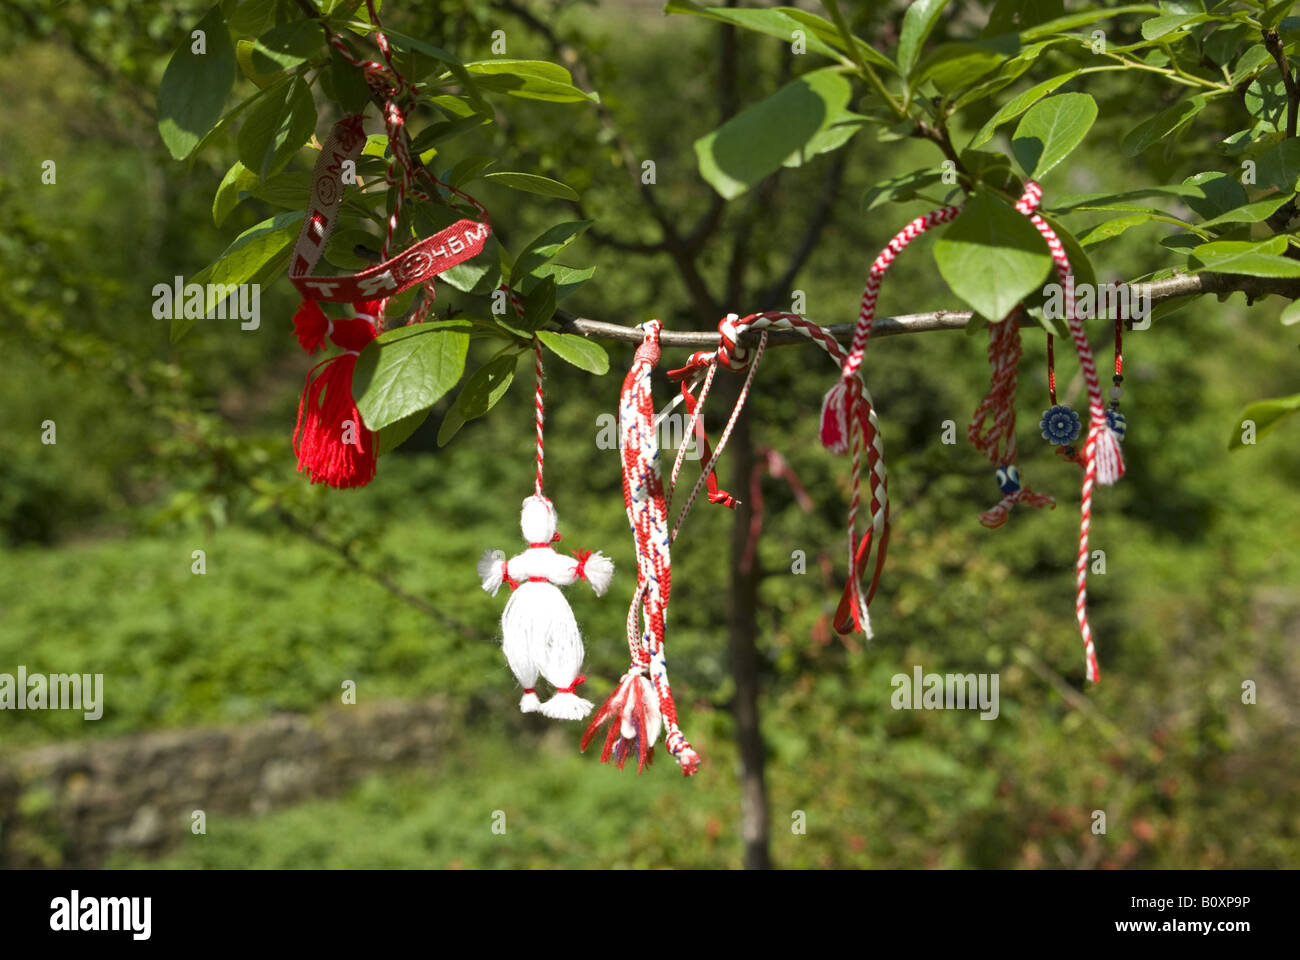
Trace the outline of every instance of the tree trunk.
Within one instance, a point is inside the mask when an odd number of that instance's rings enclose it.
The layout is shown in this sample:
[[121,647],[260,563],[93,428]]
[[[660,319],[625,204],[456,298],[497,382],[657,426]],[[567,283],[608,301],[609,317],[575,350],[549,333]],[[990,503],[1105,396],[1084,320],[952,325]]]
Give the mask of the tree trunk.
[[[752,505],[742,501],[735,511],[731,537],[731,570],[728,609],[729,650],[735,689],[733,709],[739,753],[741,797],[741,823],[745,869],[766,869],[772,867],[769,848],[769,812],[764,770],[765,759],[759,721],[758,696],[758,664],[756,611],[758,579],[757,562],[747,571],[741,568],[749,529]],[[754,463],[750,416],[747,408],[738,421],[726,451],[731,461],[731,493],[745,502],[748,498],[749,480]]]

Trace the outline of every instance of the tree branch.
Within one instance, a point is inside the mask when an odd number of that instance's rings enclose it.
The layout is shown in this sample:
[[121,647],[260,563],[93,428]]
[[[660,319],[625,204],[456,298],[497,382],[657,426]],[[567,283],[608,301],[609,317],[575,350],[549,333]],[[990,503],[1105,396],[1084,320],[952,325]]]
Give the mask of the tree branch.
[[[1133,286],[1149,291],[1152,305],[1183,297],[1241,292],[1251,301],[1267,295],[1279,295],[1293,300],[1300,299],[1300,278],[1266,278],[1209,272],[1197,274],[1176,274],[1166,279]],[[873,338],[935,331],[965,329],[971,318],[971,311],[936,311],[936,312],[875,318],[872,329]],[[588,337],[638,343],[643,339],[643,333],[634,327],[583,318],[565,311],[557,311],[555,318],[565,331]],[[666,346],[706,349],[716,348],[720,338],[716,331],[681,331],[663,330],[659,341]],[[769,331],[768,347],[810,343],[807,337],[795,331]],[[852,339],[855,323],[834,324],[826,328],[839,342],[848,343]]]

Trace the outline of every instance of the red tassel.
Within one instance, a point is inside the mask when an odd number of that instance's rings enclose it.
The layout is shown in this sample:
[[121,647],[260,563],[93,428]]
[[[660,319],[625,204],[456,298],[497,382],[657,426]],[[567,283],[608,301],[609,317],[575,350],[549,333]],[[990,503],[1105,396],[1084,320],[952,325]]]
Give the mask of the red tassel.
[[851,400],[846,382],[841,379],[829,390],[824,399],[820,418],[820,438],[824,448],[835,454],[847,453],[849,446],[849,421]]
[[303,301],[293,317],[294,332],[302,348],[309,354],[323,347],[329,330],[330,321],[316,301]]
[[[649,682],[637,667],[623,676],[615,690],[596,713],[580,743],[580,750],[585,751],[601,726],[608,721],[609,727],[600,758],[601,762],[608,762],[612,759],[621,771],[634,750],[638,760],[638,774],[653,762],[653,742],[657,739],[661,724],[656,704],[647,703],[647,689],[653,697]],[[632,736],[624,736],[626,726],[632,730]]]
[[[375,325],[360,316],[326,323],[329,339],[347,352],[326,359],[311,370],[301,400],[293,441],[300,472],[306,472],[313,483],[323,483],[336,488],[350,488],[366,485],[375,476],[376,460],[374,433],[365,427],[352,396],[353,373],[359,351],[377,335]],[[296,331],[305,348],[313,349],[316,315],[325,316],[314,302],[308,302],[295,317]],[[366,302],[355,305],[361,313],[371,304]]]

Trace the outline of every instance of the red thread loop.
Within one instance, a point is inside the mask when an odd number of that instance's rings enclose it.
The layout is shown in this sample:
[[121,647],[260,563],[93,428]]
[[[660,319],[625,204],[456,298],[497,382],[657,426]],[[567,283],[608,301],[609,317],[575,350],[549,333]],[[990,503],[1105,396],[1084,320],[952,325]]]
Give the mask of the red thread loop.
[[556,692],[560,694],[566,693],[571,694],[575,693],[577,687],[581,684],[585,683],[586,679],[585,675],[578,675],[570,686],[561,688],[557,688]]
[[575,579],[586,579],[585,564],[592,554],[591,550],[577,550],[572,553],[578,561],[575,571]]
[[[989,324],[989,342],[987,353],[991,369],[990,389],[977,408],[968,429],[968,439],[975,448],[985,454],[994,466],[1002,470],[1014,464],[1017,456],[1015,433],[1015,402],[1018,368],[1022,353],[1019,323],[1021,310],[1018,306],[1000,323]],[[999,527],[1005,523],[1014,504],[1023,503],[1036,507],[1055,507],[1055,500],[1050,496],[1036,493],[1024,482],[1015,490],[1006,494],[999,503],[979,516],[981,524],[990,529]]]

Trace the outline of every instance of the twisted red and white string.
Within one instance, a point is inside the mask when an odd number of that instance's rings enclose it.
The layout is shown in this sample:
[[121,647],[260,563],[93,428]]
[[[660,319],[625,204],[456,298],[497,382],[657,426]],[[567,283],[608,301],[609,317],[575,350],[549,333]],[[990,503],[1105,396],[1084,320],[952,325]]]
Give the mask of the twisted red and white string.
[[860,579],[874,534],[883,529],[885,539],[888,535],[887,518],[880,518],[874,493],[872,499],[872,531],[858,541],[856,523],[861,497],[861,453],[866,446],[869,468],[874,469],[873,461],[883,463],[883,447],[870,410],[869,396],[859,371],[873,324],[881,281],[893,261],[910,242],[934,226],[951,221],[960,213],[960,207],[948,206],[914,219],[895,235],[873,261],[860,303],[859,317],[850,348],[841,365],[841,379],[827,399],[823,425],[823,442],[827,444],[826,417],[838,421],[837,440],[829,445],[834,449],[852,448],[852,492],[847,526],[849,577],[845,597],[835,623],[837,631],[847,632],[855,627],[870,636],[871,632],[868,608],[883,566],[884,541],[877,548],[876,570],[869,593],[862,594]]
[[[842,367],[847,357],[844,349],[827,330],[797,314],[778,311],[768,311],[741,318],[731,313],[719,323],[720,343],[717,351],[692,354],[689,366],[708,368],[710,379],[718,364],[733,370],[745,369],[758,358],[743,346],[742,335],[752,331],[795,330],[822,348],[837,365]],[[872,544],[877,548],[874,571],[866,596],[867,603],[874,597],[883,569],[889,533],[889,505],[887,473],[884,460],[883,441],[869,391],[861,384],[859,427],[863,435],[868,467],[872,526],[859,545],[859,550],[849,569],[849,583],[854,581],[855,566],[859,574],[864,570]],[[854,595],[847,583],[836,620],[844,633],[850,629],[853,619],[850,610]],[[680,450],[673,477],[680,468],[682,455]],[[694,420],[685,434],[691,436]],[[699,401],[702,406],[704,396],[703,390]]]
[[[1087,614],[1087,593],[1088,549],[1093,489],[1098,473],[1097,450],[1100,433],[1109,429],[1094,359],[1083,324],[1076,314],[1073,277],[1069,259],[1058,236],[1037,212],[1029,214],[1030,220],[1046,242],[1064,293],[1066,317],[1086,384],[1090,410],[1090,422],[1084,453],[1084,475],[1082,484],[1080,534],[1076,567],[1076,614],[1084,646],[1087,678],[1093,682],[1099,681],[1099,671],[1093,638]],[[1033,180],[1025,184],[1025,197],[1032,197],[1035,208],[1041,198],[1041,189]]]
[[537,466],[535,487],[537,496],[543,496],[543,473],[544,453],[543,430],[544,417],[543,398],[543,372],[542,345],[540,339],[534,337],[535,359],[536,387],[535,395],[536,421]]

